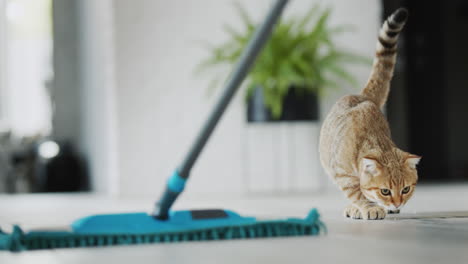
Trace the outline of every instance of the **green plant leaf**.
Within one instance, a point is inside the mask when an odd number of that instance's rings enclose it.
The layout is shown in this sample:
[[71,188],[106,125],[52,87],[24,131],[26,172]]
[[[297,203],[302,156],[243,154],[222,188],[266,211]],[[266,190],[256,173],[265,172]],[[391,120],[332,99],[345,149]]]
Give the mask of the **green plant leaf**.
[[243,6],[237,1],[234,2],[234,7],[239,15],[247,30],[250,31],[254,29],[255,27],[255,26],[250,16]]
[[[346,65],[369,64],[371,59],[336,47],[333,39],[335,35],[351,32],[355,29],[349,25],[328,26],[328,22],[331,12],[331,8],[322,8],[318,5],[314,5],[301,16],[281,19],[273,31],[271,36],[253,66],[247,77],[245,84],[245,98],[249,99],[256,87],[261,87],[264,94],[265,104],[275,119],[281,116],[284,97],[292,85],[301,93],[307,91],[316,92],[320,95],[325,94],[327,90],[339,88],[343,81],[357,86],[357,82],[353,75],[346,71]],[[243,24],[243,29],[239,30],[228,24],[222,26],[228,36],[229,40],[219,45],[209,47],[210,55],[207,59],[202,61],[197,67],[204,71],[213,68],[222,67],[235,64],[254,33],[256,27],[254,22],[248,13],[239,3],[235,1],[234,6]],[[219,85],[219,81],[212,80],[210,87],[215,83]],[[219,75],[212,79],[220,79]]]
[[312,6],[300,20],[299,18],[297,25],[297,29],[302,30],[304,30],[310,22],[314,17],[317,12],[319,11],[320,7],[318,4],[316,4]]
[[[237,31],[231,26],[227,24],[224,24],[223,27],[224,32],[225,32],[230,36],[232,40],[230,41],[234,42],[238,42],[241,44],[245,43],[246,41],[246,36],[242,34]],[[235,44],[230,42],[231,43],[227,43],[227,45],[232,45],[233,47],[237,47],[236,46]]]

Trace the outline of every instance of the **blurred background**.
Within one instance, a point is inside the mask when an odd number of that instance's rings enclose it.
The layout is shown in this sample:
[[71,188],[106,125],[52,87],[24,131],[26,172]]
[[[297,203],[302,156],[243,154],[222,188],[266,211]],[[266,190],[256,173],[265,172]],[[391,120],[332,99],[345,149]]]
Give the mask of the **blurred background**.
[[[262,18],[272,1],[222,0],[186,1],[66,0],[0,0],[0,192],[8,193],[89,191],[105,195],[123,197],[150,197],[158,195],[167,178],[182,159],[217,98],[223,83],[252,29]],[[241,196],[255,194],[289,194],[325,191],[331,183],[322,170],[318,158],[318,139],[321,122],[333,103],[344,94],[358,93],[369,75],[379,28],[384,18],[399,6],[407,6],[411,17],[399,43],[398,61],[389,102],[386,110],[397,146],[423,157],[420,169],[420,182],[461,182],[468,180],[468,146],[467,103],[468,38],[462,32],[468,25],[468,5],[463,1],[439,1],[427,6],[408,1],[339,0],[327,1],[296,0],[291,2],[278,29],[242,89],[238,92],[193,170],[187,195],[210,196]]]

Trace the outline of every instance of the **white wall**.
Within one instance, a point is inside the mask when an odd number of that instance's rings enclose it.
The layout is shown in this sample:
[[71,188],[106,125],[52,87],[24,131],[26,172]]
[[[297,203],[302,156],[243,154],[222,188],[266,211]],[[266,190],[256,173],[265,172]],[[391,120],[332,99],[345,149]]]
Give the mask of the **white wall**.
[[80,16],[79,23],[79,52],[81,61],[79,70],[80,82],[80,95],[79,99],[81,109],[79,139],[80,151],[86,159],[91,176],[91,185],[93,190],[97,192],[115,194],[118,190],[116,185],[118,181],[117,160],[117,141],[118,131],[116,123],[115,77],[114,52],[114,39],[113,0],[79,0],[78,7]]
[[[206,51],[196,43],[201,40],[216,44],[222,42],[226,37],[222,30],[223,23],[239,23],[230,0],[210,0],[196,1],[178,0],[168,1],[140,0],[136,1],[114,0],[115,46],[116,122],[118,134],[117,144],[119,149],[117,159],[119,176],[118,189],[121,196],[157,196],[169,175],[182,158],[212,106],[216,96],[206,97],[207,76],[195,76],[193,72],[195,65],[207,56]],[[247,192],[244,158],[246,128],[242,95],[238,93],[222,120],[192,172],[193,177],[188,184],[187,195],[201,195],[219,193],[226,195],[237,195]],[[369,56],[373,56],[379,22],[380,1],[368,0],[350,1],[349,0],[321,1],[333,7],[332,24],[355,24],[357,32],[344,35],[337,40],[340,45]],[[256,19],[262,17],[271,2],[266,0],[250,1],[240,1]],[[290,3],[286,15],[301,13],[315,2],[304,0],[295,0]],[[323,101],[322,113],[326,112],[339,95],[355,91],[349,87],[343,87],[343,90],[330,93]],[[351,69],[363,85],[366,80],[370,66]]]
[[[6,114],[7,106],[7,100],[5,100],[6,96],[6,71],[5,73],[6,65],[6,41],[0,41],[0,131],[4,130],[8,127],[7,112]],[[0,15],[0,39],[4,40],[6,36],[6,19],[5,2],[4,0],[0,0],[0,13],[3,15]]]

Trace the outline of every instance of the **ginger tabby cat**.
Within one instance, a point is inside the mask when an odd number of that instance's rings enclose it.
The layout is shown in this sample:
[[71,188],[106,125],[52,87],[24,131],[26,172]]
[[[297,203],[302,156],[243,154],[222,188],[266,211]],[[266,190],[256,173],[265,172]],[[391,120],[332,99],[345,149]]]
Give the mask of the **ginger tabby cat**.
[[406,203],[413,194],[418,177],[416,167],[421,157],[406,152],[397,148],[392,141],[388,122],[381,111],[387,99],[396,59],[396,48],[398,36],[407,20],[407,9],[399,8],[384,23],[379,33],[376,53],[370,77],[365,87],[360,95],[348,95],[337,101],[323,123],[320,136],[320,159],[325,170],[350,200],[351,204],[345,208],[344,215],[355,219],[384,219],[387,213],[399,213],[400,208]]

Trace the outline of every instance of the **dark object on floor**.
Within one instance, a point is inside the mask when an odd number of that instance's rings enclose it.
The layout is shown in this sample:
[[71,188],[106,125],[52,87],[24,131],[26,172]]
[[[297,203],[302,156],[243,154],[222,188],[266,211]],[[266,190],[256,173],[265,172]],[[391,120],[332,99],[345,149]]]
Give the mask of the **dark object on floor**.
[[35,192],[73,192],[84,191],[88,189],[88,184],[85,165],[76,152],[69,143],[61,143],[49,140],[39,143],[36,149],[36,171],[35,175],[37,184]]

